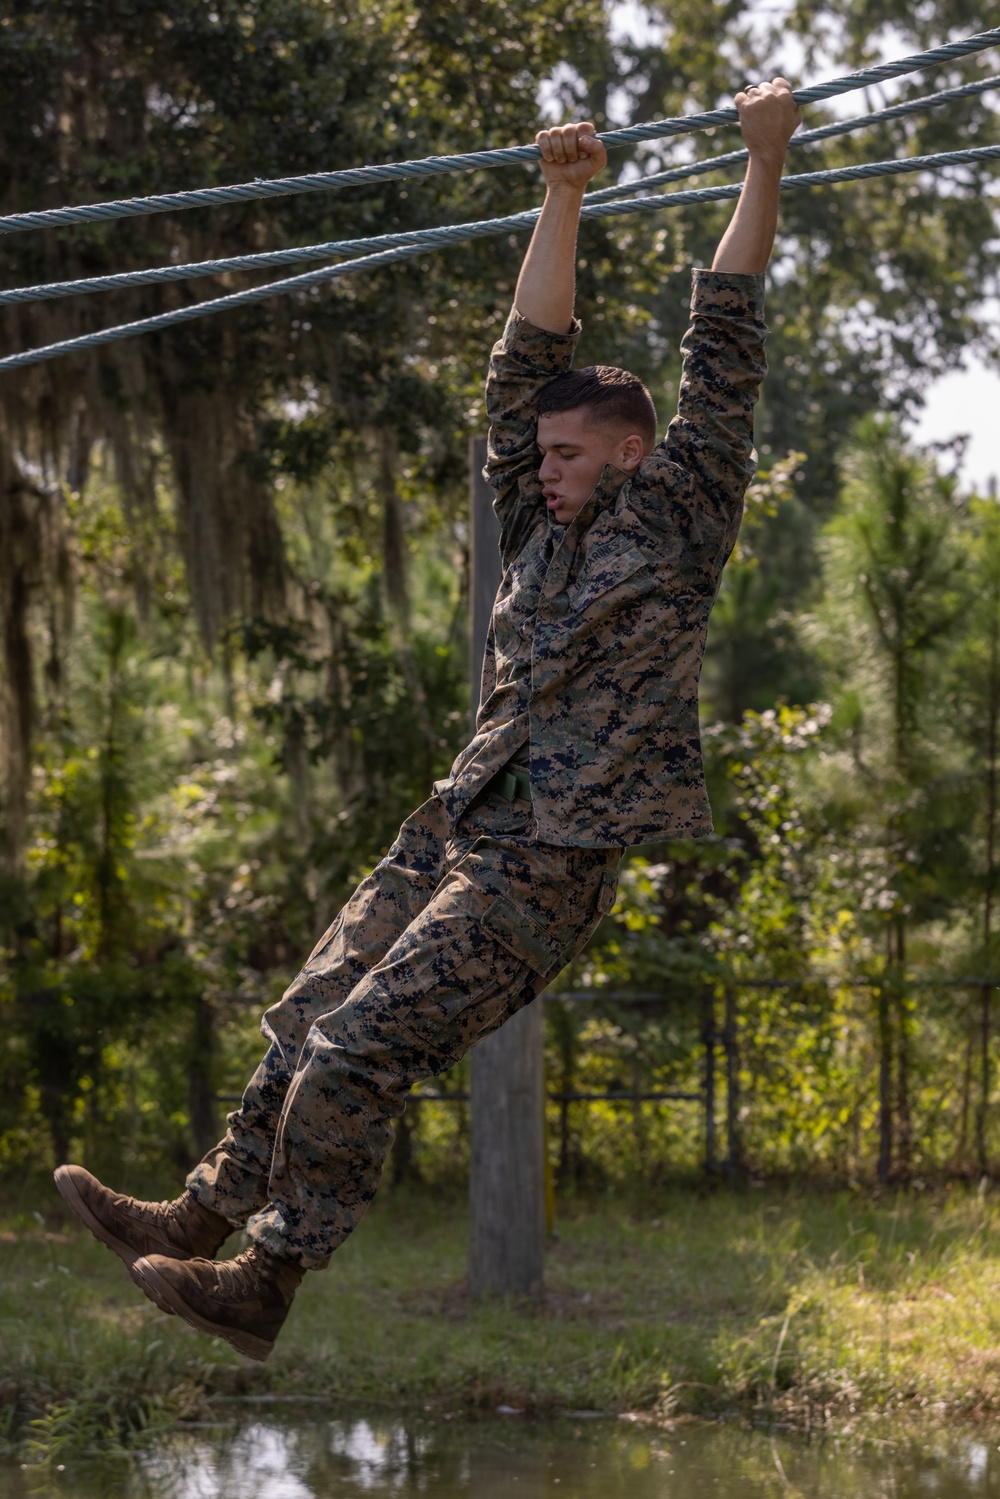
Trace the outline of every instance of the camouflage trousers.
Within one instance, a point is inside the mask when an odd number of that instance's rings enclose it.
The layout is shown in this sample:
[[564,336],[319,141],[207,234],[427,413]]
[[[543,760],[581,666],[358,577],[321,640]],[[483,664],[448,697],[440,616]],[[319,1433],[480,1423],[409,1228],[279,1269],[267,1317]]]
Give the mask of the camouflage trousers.
[[444,1071],[540,992],[581,949],[614,899],[620,851],[539,844],[530,803],[486,793],[451,827],[440,799],[432,797],[405,822],[388,854],[353,894],[280,1001],[265,1013],[261,1028],[270,1048],[246,1088],[240,1108],[228,1116],[226,1136],[189,1175],[188,1186],[197,1199],[248,1231],[255,1243],[310,1268],[321,1268],[358,1222],[375,1193],[394,1134],[391,1121],[402,1113],[412,1083]]

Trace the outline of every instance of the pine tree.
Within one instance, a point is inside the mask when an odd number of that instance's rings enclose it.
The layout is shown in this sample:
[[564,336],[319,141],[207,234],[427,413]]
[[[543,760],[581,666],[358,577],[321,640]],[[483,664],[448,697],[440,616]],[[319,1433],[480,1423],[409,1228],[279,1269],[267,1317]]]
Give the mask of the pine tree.
[[849,806],[861,883],[861,906],[882,954],[875,988],[880,1107],[879,1179],[910,1176],[914,1146],[911,1090],[913,999],[906,986],[907,943],[910,927],[943,892],[943,869],[957,832],[949,825],[941,794],[954,768],[956,749],[940,710],[943,652],[963,603],[962,557],[959,538],[965,515],[954,478],[942,474],[928,456],[907,445],[890,419],[872,417],[862,423],[845,467],[847,477],[834,518],[825,529],[822,552],[824,596],[808,632],[821,647],[838,690],[835,723],[842,735],[844,780],[840,789]]

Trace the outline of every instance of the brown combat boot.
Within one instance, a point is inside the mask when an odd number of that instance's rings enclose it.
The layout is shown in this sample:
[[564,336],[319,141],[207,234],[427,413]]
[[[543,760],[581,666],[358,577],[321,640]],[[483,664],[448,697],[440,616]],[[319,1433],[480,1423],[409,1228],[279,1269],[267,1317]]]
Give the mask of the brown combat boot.
[[111,1191],[81,1166],[63,1164],[54,1173],[57,1189],[74,1213],[98,1240],[118,1254],[129,1269],[141,1256],[154,1254],[176,1259],[197,1257],[213,1258],[223,1241],[235,1230],[226,1219],[202,1205],[187,1191],[174,1202],[148,1203]]
[[197,1330],[224,1339],[245,1356],[262,1362],[267,1359],[288,1312],[295,1292],[305,1272],[296,1264],[251,1244],[250,1248],[228,1260],[193,1259],[182,1261],[155,1255],[137,1260],[130,1271],[135,1282],[161,1310],[178,1315]]

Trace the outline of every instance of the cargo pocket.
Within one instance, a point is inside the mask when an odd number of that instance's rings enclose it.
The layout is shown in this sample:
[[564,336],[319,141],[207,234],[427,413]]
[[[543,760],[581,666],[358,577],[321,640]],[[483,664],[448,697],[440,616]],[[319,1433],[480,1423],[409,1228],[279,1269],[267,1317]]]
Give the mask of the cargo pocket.
[[330,1171],[335,1161],[341,1173],[350,1171],[367,1137],[371,1120],[370,1103],[360,1089],[331,1074],[329,1068],[301,1068],[294,1076],[285,1096],[271,1160],[271,1183],[297,1169]]
[[561,940],[549,931],[528,912],[505,896],[498,896],[487,909],[480,922],[481,928],[538,975],[545,974],[561,962],[563,953],[570,945],[564,932]]

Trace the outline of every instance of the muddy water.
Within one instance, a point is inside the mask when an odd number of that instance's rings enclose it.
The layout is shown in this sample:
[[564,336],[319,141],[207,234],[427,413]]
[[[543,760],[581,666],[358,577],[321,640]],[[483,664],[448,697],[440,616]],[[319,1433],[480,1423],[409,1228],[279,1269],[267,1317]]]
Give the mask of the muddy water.
[[0,1496],[12,1499],[72,1496],[76,1499],[380,1499],[424,1495],[439,1499],[675,1499],[841,1499],[847,1496],[891,1496],[895,1499],[1000,1499],[1000,1431],[903,1433],[888,1442],[812,1439],[716,1425],[683,1425],[668,1433],[581,1412],[546,1424],[504,1415],[472,1424],[458,1420],[333,1413],[322,1407],[261,1406],[214,1406],[204,1424],[163,1434],[142,1454],[84,1463],[57,1457],[47,1466],[0,1468]]

